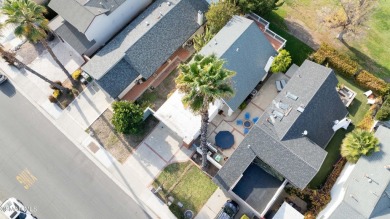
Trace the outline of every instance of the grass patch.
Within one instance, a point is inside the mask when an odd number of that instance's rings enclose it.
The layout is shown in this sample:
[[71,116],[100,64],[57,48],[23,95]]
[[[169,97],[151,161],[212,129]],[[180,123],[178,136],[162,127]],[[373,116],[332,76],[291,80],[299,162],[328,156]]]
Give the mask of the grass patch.
[[357,93],[356,97],[348,108],[349,113],[348,117],[351,118],[351,119],[354,124],[358,124],[364,117],[365,115],[368,111],[370,107],[371,106],[367,104],[367,97],[363,94],[365,91],[358,87],[352,80],[353,79],[347,79],[342,76],[341,77],[339,74],[335,74],[339,82],[350,88]]
[[323,183],[325,183],[326,179],[333,169],[333,165],[337,162],[340,157],[340,148],[342,141],[347,133],[348,133],[354,129],[350,127],[347,131],[343,129],[338,130],[333,137],[325,149],[328,153],[320,169],[316,175],[309,184],[309,188],[314,189],[320,188]]
[[271,23],[270,25],[270,29],[282,37],[287,40],[287,42],[285,48],[288,52],[289,50],[292,60],[292,62],[298,65],[299,66],[305,61],[314,50],[310,47],[281,28]]
[[[163,185],[163,189],[159,193],[160,196],[167,201],[168,196],[172,196],[176,199],[172,205],[176,205],[179,200],[184,206],[183,208],[178,208],[175,206],[170,207],[175,216],[182,219],[184,211],[189,209],[191,209],[196,215],[217,188],[217,187],[211,180],[208,176],[207,176],[198,168],[189,161],[184,163],[176,163],[168,165],[154,182],[153,185],[156,188],[161,185]],[[169,189],[172,189],[169,194]],[[188,170],[185,172],[186,168]]]

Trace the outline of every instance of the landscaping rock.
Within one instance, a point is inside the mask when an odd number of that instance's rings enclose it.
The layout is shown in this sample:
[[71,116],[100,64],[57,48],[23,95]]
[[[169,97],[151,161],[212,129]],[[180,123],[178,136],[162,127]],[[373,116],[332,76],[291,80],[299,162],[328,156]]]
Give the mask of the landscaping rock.
[[177,204],[181,209],[183,206],[184,205],[180,202],[178,202]]
[[174,202],[174,198],[171,196],[169,196],[168,199],[170,202]]

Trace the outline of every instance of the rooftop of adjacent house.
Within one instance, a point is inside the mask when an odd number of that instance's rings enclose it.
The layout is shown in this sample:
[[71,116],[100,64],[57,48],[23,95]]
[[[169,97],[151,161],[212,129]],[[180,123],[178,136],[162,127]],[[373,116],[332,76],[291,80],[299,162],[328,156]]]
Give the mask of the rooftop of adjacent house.
[[[115,74],[116,65],[120,60],[125,59],[134,69],[137,72],[145,78],[149,78],[176,50],[186,42],[200,26],[197,22],[197,14],[199,10],[205,12],[208,8],[208,3],[203,0],[191,1],[193,0],[171,0],[169,5],[165,0],[157,0],[151,5],[91,59],[82,69],[96,79],[101,79],[106,73]],[[115,80],[121,81],[119,77]]]
[[224,100],[229,107],[234,111],[235,111],[267,73],[265,67],[270,57],[277,54],[276,50],[275,50],[261,31],[257,26],[254,21],[240,16],[234,16],[214,37],[208,44],[204,46],[200,52],[200,54],[207,55],[214,54],[218,57],[225,60],[224,68],[237,72],[236,74],[232,79],[232,84],[236,94],[231,98]]
[[73,26],[62,18],[61,16],[56,16],[49,24],[50,29],[54,31],[56,33],[61,36],[61,38],[72,46],[72,48],[76,50],[79,54],[83,54],[86,51],[97,42],[93,41],[89,41],[86,37],[85,35],[80,32]]
[[256,156],[266,163],[296,186],[303,190],[319,170],[327,154],[324,149],[334,134],[332,128],[334,120],[340,120],[348,114],[336,91],[337,80],[332,70],[322,66],[306,60],[293,76],[279,95],[274,99],[273,103],[268,107],[255,125],[247,135],[238,148],[219,172],[215,178],[217,183],[228,189],[232,186]]
[[381,151],[375,153],[368,157],[364,156],[359,159],[343,187],[346,189],[344,198],[340,205],[335,210],[329,218],[355,218],[359,219],[376,218],[388,218],[390,214],[390,170],[384,167],[390,164],[390,138],[388,137],[390,134],[390,129],[382,126],[379,126],[375,134],[375,136],[379,139]]
[[89,26],[97,15],[104,14],[108,14],[112,12],[127,0],[65,0],[67,1],[61,0],[51,0],[48,6],[56,12],[62,17],[79,31],[83,33],[87,30]]

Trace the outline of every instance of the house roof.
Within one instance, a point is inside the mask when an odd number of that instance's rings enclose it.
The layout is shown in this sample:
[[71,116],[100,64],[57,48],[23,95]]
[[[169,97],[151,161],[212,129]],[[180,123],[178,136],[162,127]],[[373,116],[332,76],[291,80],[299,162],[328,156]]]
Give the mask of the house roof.
[[275,56],[277,53],[265,36],[260,30],[254,21],[240,16],[234,16],[215,36],[208,44],[204,46],[200,52],[201,54],[206,55],[214,54],[219,58],[224,59],[226,62],[224,68],[237,72],[236,74],[232,79],[232,84],[236,94],[231,98],[224,100],[229,107],[234,111],[235,111],[267,73],[264,69],[270,56]]
[[283,202],[282,206],[280,207],[276,213],[272,218],[273,219],[304,219],[304,216],[298,211],[286,202]]
[[390,164],[390,138],[388,137],[390,134],[390,129],[382,126],[379,126],[375,134],[375,136],[379,139],[381,151],[375,153],[368,157],[362,156],[358,161],[343,187],[344,187],[346,191],[343,200],[330,216],[331,219],[335,218],[352,218],[351,215],[355,218],[359,219],[378,218],[388,218],[390,214],[390,171],[383,167]]
[[51,0],[48,6],[56,12],[79,31],[83,33],[86,31],[96,16],[107,13],[107,14],[113,11],[123,3],[127,0],[107,0],[103,1],[99,0]]
[[[302,189],[306,187],[319,170],[327,154],[324,148],[332,137],[334,133],[332,129],[333,121],[342,119],[347,115],[347,111],[336,92],[335,88],[337,84],[337,80],[334,74],[330,69],[306,60],[295,74],[289,81],[281,93],[274,99],[274,103],[269,106],[245,138],[237,149],[222,168],[214,179],[216,183],[228,190],[232,186],[253,160],[257,156],[275,170],[281,174],[293,184]],[[281,121],[277,118],[270,119],[270,115],[272,115],[274,110],[280,111],[285,115]],[[296,101],[286,97],[286,92],[290,92],[299,96]],[[276,106],[280,102],[288,106],[290,108],[283,111]],[[297,111],[297,108],[303,104],[305,107],[302,113]],[[306,137],[301,134],[306,130],[308,133]]]
[[[165,0],[157,0],[142,13],[129,25],[91,59],[82,69],[98,80],[108,73],[115,73],[115,71],[111,71],[121,59],[125,59],[137,72],[145,78],[149,78],[179,47],[183,45],[188,38],[200,27],[197,23],[197,11],[207,11],[208,6],[207,2],[203,0],[171,0],[169,6]],[[123,79],[119,77],[116,79],[120,81]]]
[[49,24],[50,28],[56,33],[64,40],[71,45],[72,48],[76,50],[79,54],[83,54],[86,51],[97,42],[93,41],[89,41],[86,37],[85,35],[80,32],[74,27],[69,23],[65,21],[62,17],[58,16],[52,20]]

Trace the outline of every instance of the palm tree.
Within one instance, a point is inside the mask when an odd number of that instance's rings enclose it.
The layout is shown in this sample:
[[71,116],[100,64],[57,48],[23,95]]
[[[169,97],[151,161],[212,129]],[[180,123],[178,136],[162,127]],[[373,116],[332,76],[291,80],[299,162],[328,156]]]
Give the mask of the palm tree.
[[44,16],[45,13],[47,13],[47,9],[43,6],[37,4],[31,0],[5,0],[1,9],[4,14],[8,17],[5,22],[9,24],[13,24],[17,25],[14,32],[16,36],[20,37],[24,37],[28,40],[33,43],[41,42],[42,44],[65,74],[71,82],[74,87],[76,82],[69,73],[64,66],[58,59],[48,44],[46,40],[47,35],[46,31],[50,31],[48,27],[48,20]]
[[14,54],[8,51],[5,51],[3,47],[1,45],[0,48],[0,53],[3,58],[8,62],[13,65],[15,64],[18,66],[27,70],[38,77],[51,85],[59,90],[64,93],[68,93],[68,89],[48,79],[34,70],[29,67],[25,64],[16,58]]
[[201,142],[200,146],[202,151],[202,168],[205,169],[207,165],[207,131],[209,119],[208,108],[209,110],[209,104],[213,103],[217,100],[226,97],[234,96],[234,91],[230,84],[230,78],[235,75],[235,72],[223,68],[224,61],[217,58],[213,55],[205,57],[197,53],[189,64],[181,64],[179,67],[180,71],[179,75],[175,80],[177,88],[184,93],[182,100],[184,106],[188,107],[193,113],[201,115]]
[[379,145],[379,141],[373,134],[373,133],[360,129],[355,129],[354,131],[348,134],[347,135],[343,140],[341,147],[341,153],[342,157],[345,157],[348,161],[352,163],[356,163],[362,154],[363,155],[368,156],[375,152],[379,151],[380,149]]

